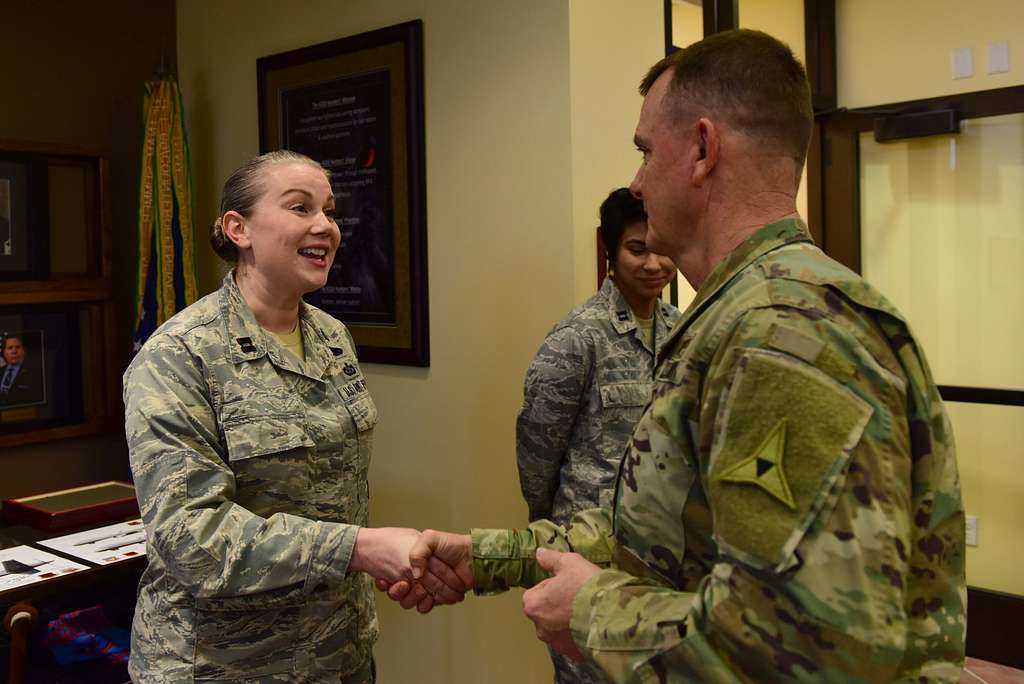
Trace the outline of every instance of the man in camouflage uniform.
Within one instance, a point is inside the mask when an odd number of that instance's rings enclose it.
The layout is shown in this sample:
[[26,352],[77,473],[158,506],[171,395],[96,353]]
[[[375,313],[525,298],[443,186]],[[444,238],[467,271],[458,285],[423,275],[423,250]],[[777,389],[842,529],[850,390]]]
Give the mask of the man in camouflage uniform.
[[140,582],[129,667],[134,681],[372,682],[371,649],[378,630],[370,577],[348,570],[358,530],[368,522],[367,472],[377,411],[367,391],[348,332],[339,321],[303,303],[299,313],[306,362],[302,363],[259,325],[230,273],[219,290],[194,304],[156,331],[125,373],[126,430],[137,492],[147,531],[148,566]]
[[[964,519],[950,424],[922,352],[901,315],[862,278],[823,255],[795,213],[795,194],[812,122],[804,70],[784,45],[757,31],[719,33],[668,57],[651,69],[640,90],[646,95],[635,139],[645,158],[631,188],[646,201],[652,248],[670,255],[697,290],[696,298],[670,335],[649,404],[622,461],[611,517],[599,510],[579,514],[567,529],[543,520],[524,530],[474,530],[471,537],[427,532],[413,552],[413,563],[422,567],[431,553],[472,574],[478,592],[525,585],[524,611],[536,623],[538,636],[560,651],[597,663],[614,682],[750,681],[957,682],[963,661],[965,630]],[[408,603],[407,587],[395,584],[392,596]]]
[[[517,418],[517,457],[522,493],[528,505],[530,521],[548,518],[565,526],[576,512],[598,507],[610,507],[617,471],[623,450],[651,395],[655,359],[680,311],[657,297],[677,272],[671,261],[646,249],[646,216],[641,202],[624,187],[613,191],[601,205],[601,229],[611,268],[599,291],[553,327],[527,371],[523,405]],[[554,653],[555,681],[564,684],[599,681],[581,664]]]

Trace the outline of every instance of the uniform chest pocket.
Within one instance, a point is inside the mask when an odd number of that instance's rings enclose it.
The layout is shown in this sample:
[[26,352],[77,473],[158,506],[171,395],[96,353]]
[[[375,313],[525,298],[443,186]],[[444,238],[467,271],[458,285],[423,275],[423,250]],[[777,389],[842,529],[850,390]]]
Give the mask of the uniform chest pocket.
[[606,408],[616,408],[645,407],[651,398],[652,383],[648,382],[626,382],[620,383],[601,384],[600,390],[602,406]]
[[236,487],[235,501],[262,516],[278,511],[296,512],[308,491],[309,483],[309,455],[315,444],[304,428],[304,419],[299,407],[275,398],[264,398],[236,402],[225,406],[221,418],[230,466],[235,475]]
[[297,413],[287,414],[246,416],[223,424],[228,450],[228,456],[231,463],[269,454],[282,452],[301,447],[312,447],[313,443],[302,427],[302,416]]

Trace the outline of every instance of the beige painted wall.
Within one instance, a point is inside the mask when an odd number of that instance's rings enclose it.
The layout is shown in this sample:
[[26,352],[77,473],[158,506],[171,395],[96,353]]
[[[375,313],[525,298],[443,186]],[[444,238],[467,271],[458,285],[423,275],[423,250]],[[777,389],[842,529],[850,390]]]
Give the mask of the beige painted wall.
[[[984,0],[978,3],[957,0],[836,0],[838,106],[852,108],[1024,84],[1024,2],[1017,0]],[[1005,74],[987,74],[987,47],[991,41],[1009,41],[1011,70]],[[951,50],[965,47],[973,47],[975,76],[955,81],[951,77]]]
[[630,184],[641,159],[632,141],[642,99],[636,90],[648,68],[664,56],[664,16],[662,0],[569,0],[570,32],[569,36],[572,149],[572,181],[575,243],[575,301],[583,301],[597,290],[596,228],[599,223],[598,209],[611,190]]
[[[179,70],[190,121],[198,217],[212,220],[222,179],[242,160],[258,152],[255,58],[421,17],[425,34],[425,90],[431,343],[431,369],[415,369],[369,364],[364,366],[372,394],[381,411],[371,475],[372,523],[466,530],[471,526],[521,526],[526,520],[514,462],[514,417],[520,403],[524,370],[548,328],[573,305],[573,137],[570,130],[570,13],[568,3],[533,0],[512,3],[474,0],[312,1],[284,13],[277,2],[178,0]],[[462,605],[425,616],[403,612],[380,600],[382,636],[376,651],[382,682],[529,682],[550,680],[549,657],[521,612],[520,591],[500,597],[470,598]],[[204,290],[212,289],[219,282],[211,253],[205,248],[200,259]]]

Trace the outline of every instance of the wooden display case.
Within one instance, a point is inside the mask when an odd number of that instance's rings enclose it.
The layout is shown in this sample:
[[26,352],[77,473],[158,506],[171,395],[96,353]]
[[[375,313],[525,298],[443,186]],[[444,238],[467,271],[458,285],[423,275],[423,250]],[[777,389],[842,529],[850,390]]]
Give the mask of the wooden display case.
[[70,309],[77,320],[78,343],[67,342],[81,355],[75,365],[80,371],[80,378],[50,377],[51,394],[65,390],[78,393],[75,399],[80,408],[61,420],[42,420],[26,414],[24,407],[0,409],[0,449],[97,433],[112,427],[119,411],[120,383],[116,372],[114,290],[112,277],[111,238],[107,202],[108,170],[107,159],[94,151],[39,144],[0,140],[0,152],[39,159],[46,166],[48,183],[48,225],[32,226],[48,232],[47,276],[42,278],[0,281],[0,309],[6,312],[33,312],[48,304]]

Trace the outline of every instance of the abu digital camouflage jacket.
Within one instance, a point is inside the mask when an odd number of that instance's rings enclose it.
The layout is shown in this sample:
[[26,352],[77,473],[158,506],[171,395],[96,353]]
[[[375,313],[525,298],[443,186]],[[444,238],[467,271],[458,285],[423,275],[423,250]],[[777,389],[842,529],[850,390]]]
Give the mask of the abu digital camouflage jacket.
[[601,510],[581,513],[567,530],[544,520],[525,530],[475,530],[473,539],[476,586],[481,591],[536,584],[543,576],[532,557],[538,545],[577,551],[606,567],[584,585],[573,601],[572,633],[581,650],[616,682],[834,681],[839,682],[958,682],[965,653],[964,517],[950,424],[923,355],[901,315],[863,279],[825,256],[812,242],[802,222],[786,220],[765,226],[715,268],[673,332],[657,372],[652,401],[635,430],[620,469],[611,521]]
[[642,333],[629,306],[613,281],[607,277],[598,293],[573,310],[550,331],[526,373],[523,402],[516,424],[517,459],[522,492],[529,508],[530,520],[549,518],[565,525],[575,512],[596,507],[609,507],[621,456],[634,427],[650,398],[656,354],[663,347],[668,331],[679,317],[679,311],[668,303],[656,302],[653,326],[654,346]]
[[363,681],[369,676],[371,649],[378,630],[370,581],[364,574],[346,574],[358,527],[367,523],[368,497],[367,472],[377,411],[367,391],[347,330],[337,320],[303,303],[299,313],[306,362],[289,353],[258,324],[229,273],[221,289],[182,311],[153,334],[124,374],[126,432],[137,493],[146,529],[149,565],[141,579],[132,635],[130,672],[137,682],[240,681]]

